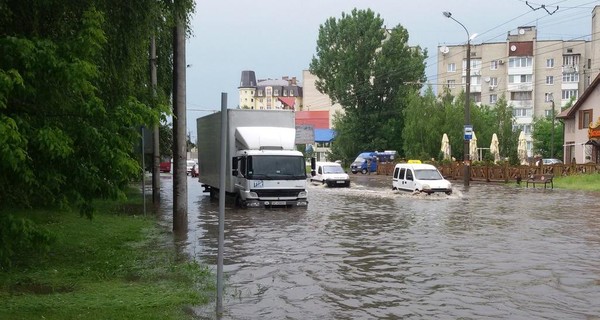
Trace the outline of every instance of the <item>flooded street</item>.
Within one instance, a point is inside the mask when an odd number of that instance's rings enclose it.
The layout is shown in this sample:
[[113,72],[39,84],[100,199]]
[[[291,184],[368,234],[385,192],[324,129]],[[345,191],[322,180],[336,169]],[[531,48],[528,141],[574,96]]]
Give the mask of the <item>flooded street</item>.
[[[414,195],[391,190],[391,177],[367,176],[353,174],[351,188],[335,189],[309,184],[309,207],[304,209],[271,209],[267,210],[227,208],[225,214],[225,270],[224,319],[588,319],[600,319],[600,194],[577,191],[533,189],[515,185],[473,184],[465,190],[461,181],[453,181],[453,195]],[[182,241],[185,251],[200,262],[216,267],[218,224],[218,201],[211,201],[195,178],[188,178],[189,231]],[[162,176],[163,200],[161,207],[166,218],[172,215],[171,178]]]

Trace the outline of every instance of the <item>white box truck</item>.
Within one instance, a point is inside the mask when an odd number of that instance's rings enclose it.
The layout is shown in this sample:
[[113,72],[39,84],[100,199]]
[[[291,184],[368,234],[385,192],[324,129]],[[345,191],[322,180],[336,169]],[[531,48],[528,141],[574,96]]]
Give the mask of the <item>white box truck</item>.
[[[226,194],[233,197],[238,205],[245,207],[296,206],[308,206],[306,186],[307,181],[305,160],[302,153],[296,150],[295,115],[291,110],[261,110],[227,109],[226,159],[220,159],[221,111],[197,119],[197,138],[199,173],[199,180],[205,192],[210,192],[211,197],[217,197],[220,188],[225,188]],[[225,185],[221,187],[219,176],[221,161],[226,161],[226,174]]]

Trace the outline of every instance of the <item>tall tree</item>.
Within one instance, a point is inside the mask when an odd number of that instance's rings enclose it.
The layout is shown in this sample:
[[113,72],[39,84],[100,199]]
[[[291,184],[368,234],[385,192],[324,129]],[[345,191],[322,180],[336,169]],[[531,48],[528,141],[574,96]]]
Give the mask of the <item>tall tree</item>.
[[408,101],[409,93],[418,91],[425,78],[424,74],[426,53],[418,47],[409,47],[408,42],[408,31],[400,25],[392,29],[385,29],[382,18],[369,9],[363,10],[354,9],[350,14],[343,13],[340,19],[330,18],[320,27],[317,43],[317,51],[310,64],[310,72],[317,76],[316,86],[319,91],[328,95],[333,101],[342,104],[344,113],[338,120],[336,125],[338,150],[344,150],[344,158],[351,157],[364,150],[402,149],[401,131],[404,125],[402,111]]

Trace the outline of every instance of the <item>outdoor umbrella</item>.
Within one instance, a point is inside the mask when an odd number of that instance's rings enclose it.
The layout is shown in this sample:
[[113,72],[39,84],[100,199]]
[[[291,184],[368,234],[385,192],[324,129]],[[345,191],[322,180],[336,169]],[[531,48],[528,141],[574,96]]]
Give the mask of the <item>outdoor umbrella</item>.
[[469,152],[471,161],[478,161],[478,153],[477,140],[474,130],[472,133],[472,137],[469,143]]
[[441,151],[443,154],[443,159],[446,160],[452,159],[451,158],[451,149],[449,139],[446,133],[444,133],[442,139],[441,147]]
[[499,149],[499,142],[496,133],[494,133],[492,137],[492,138],[490,146],[490,151],[494,158],[494,162],[498,162],[500,160]]
[[527,145],[525,135],[523,131],[521,131],[519,135],[518,142],[518,150],[517,148],[518,157],[520,161],[521,165],[526,165],[528,164],[527,157]]

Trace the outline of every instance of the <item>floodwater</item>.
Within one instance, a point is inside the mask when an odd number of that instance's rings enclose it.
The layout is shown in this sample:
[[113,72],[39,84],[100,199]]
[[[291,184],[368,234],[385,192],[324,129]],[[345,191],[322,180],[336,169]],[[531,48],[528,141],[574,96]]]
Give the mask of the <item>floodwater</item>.
[[[600,194],[577,191],[525,188],[525,186],[474,183],[465,189],[461,181],[453,181],[453,195],[415,195],[391,190],[391,177],[366,176],[353,174],[351,188],[336,189],[310,184],[308,209],[238,209],[228,206],[225,213],[225,234],[224,265],[225,283],[222,319],[600,319]],[[189,230],[180,240],[183,250],[196,260],[214,267],[216,273],[218,226],[218,201],[211,201],[196,179],[188,178]],[[170,177],[162,177],[163,199],[161,206],[167,222],[172,212]],[[199,318],[214,318],[214,304],[198,311]]]

